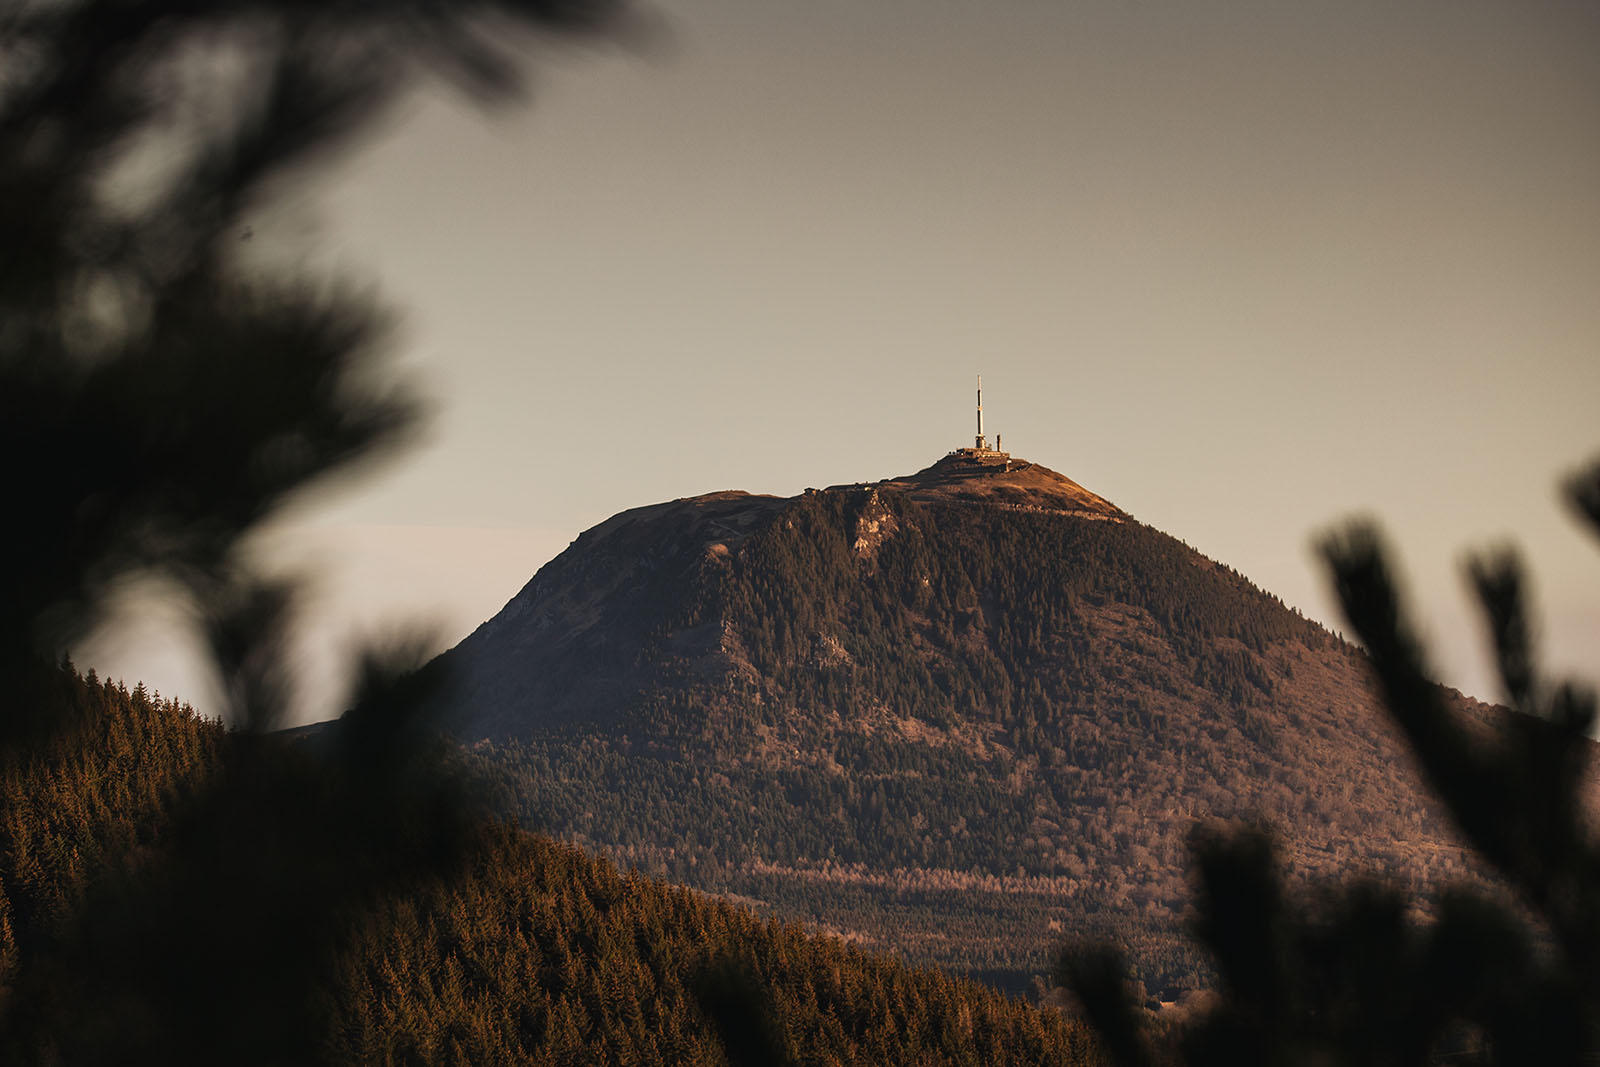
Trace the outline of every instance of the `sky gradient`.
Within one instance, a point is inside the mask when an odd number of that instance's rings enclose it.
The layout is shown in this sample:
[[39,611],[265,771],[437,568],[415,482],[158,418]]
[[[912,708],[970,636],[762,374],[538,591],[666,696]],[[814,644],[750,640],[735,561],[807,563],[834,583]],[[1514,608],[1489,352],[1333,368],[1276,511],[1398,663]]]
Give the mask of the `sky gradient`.
[[[1600,450],[1600,26],[1591,4],[1276,2],[1140,3],[669,0],[654,7],[663,31],[647,46],[536,53],[531,104],[485,117],[435,86],[384,134],[280,214],[280,231],[316,234],[307,262],[373,282],[404,317],[397,361],[437,403],[425,443],[356,491],[310,505],[267,539],[275,559],[318,561],[326,579],[309,627],[316,656],[384,618],[431,615],[446,646],[496,610],[580,531],[627,507],[726,488],[775,493],[910,473],[971,438],[973,376],[984,375],[986,424],[1015,453],[1058,470],[1320,619],[1335,621],[1309,548],[1313,534],[1354,513],[1379,516],[1398,549],[1445,680],[1488,699],[1496,696],[1458,575],[1463,550],[1514,540],[1528,551],[1552,663],[1600,678],[1600,557],[1557,502],[1557,479]],[[173,656],[166,630],[142,623],[81,650],[79,663],[205,701],[204,685]],[[338,709],[325,666],[316,668],[302,715],[320,718]]]

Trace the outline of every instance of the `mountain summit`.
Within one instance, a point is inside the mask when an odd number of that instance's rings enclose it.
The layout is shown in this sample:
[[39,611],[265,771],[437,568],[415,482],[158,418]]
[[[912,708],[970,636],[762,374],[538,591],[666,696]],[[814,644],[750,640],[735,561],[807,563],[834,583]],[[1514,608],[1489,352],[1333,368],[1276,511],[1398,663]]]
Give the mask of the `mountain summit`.
[[582,534],[491,619],[440,660],[444,720],[463,739],[498,757],[531,819],[628,864],[889,948],[909,958],[1020,985],[1046,968],[1051,947],[1070,935],[1114,936],[1140,961],[1154,994],[1170,997],[1195,984],[1198,962],[1182,947],[1189,832],[1204,818],[1260,818],[1284,830],[1291,873],[1306,880],[1358,865],[1422,882],[1468,874],[1459,845],[1417,786],[1406,750],[1371,694],[1361,654],[1241,577],[1052,470],[989,447],[979,438],[912,475],[779,497],[724,491],[626,511]]
[[1043,466],[1002,453],[961,448],[915,474],[876,483],[871,487],[899,491],[920,502],[945,502],[992,505],[998,507],[1121,521],[1129,518],[1120,509],[1065,476]]
[[859,559],[870,557],[902,528],[921,530],[907,509],[956,507],[1123,523],[1132,519],[1114,505],[1050,468],[986,447],[954,450],[919,472],[876,482],[844,484],[785,498],[730,489],[623,511],[580,535],[567,550],[547,565],[496,615],[445,656],[456,686],[446,714],[457,732],[467,738],[516,736],[569,715],[610,714],[630,686],[643,685],[662,663],[649,631],[669,632],[671,644],[659,649],[668,661],[693,661],[699,681],[723,673],[747,677],[753,668],[742,651],[747,642],[723,619],[715,625],[680,625],[683,610],[715,592],[738,567],[746,539],[766,533],[781,516],[786,530],[818,508],[847,511],[853,518],[848,534],[850,554]]
[[981,376],[977,379],[975,445],[953,450],[940,460],[913,475],[877,483],[872,486],[904,492],[914,500],[989,504],[1024,510],[1118,519],[1127,518],[1120,510],[1063,475],[1032,462],[1013,457],[1002,449],[999,434],[992,448],[984,431]]

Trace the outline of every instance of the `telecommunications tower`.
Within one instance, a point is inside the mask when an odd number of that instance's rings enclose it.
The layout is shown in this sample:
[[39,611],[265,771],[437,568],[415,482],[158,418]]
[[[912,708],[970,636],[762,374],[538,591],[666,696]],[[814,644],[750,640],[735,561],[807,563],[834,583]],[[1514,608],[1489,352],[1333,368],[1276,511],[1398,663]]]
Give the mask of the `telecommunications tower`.
[[987,441],[983,431],[983,416],[981,374],[977,378],[977,433],[975,441],[975,450],[984,451],[988,449]]

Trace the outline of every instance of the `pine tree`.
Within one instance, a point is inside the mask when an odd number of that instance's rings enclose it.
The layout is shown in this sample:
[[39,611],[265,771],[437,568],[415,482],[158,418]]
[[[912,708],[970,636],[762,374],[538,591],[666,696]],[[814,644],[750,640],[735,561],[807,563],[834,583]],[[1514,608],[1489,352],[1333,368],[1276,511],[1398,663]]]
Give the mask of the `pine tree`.
[[[1595,692],[1589,686],[1546,679],[1538,669],[1522,564],[1510,550],[1473,558],[1467,570],[1487,621],[1501,682],[1512,709],[1485,731],[1453,710],[1431,679],[1424,652],[1401,607],[1386,548],[1374,525],[1361,522],[1323,540],[1320,546],[1348,622],[1363,644],[1387,707],[1406,735],[1429,782],[1466,838],[1515,893],[1514,902],[1462,888],[1443,895],[1426,924],[1411,919],[1406,892],[1371,878],[1356,877],[1314,911],[1286,895],[1274,844],[1262,831],[1212,828],[1198,838],[1199,932],[1216,958],[1222,985],[1220,1003],[1180,1034],[1179,1060],[1194,1065],[1327,1063],[1421,1065],[1449,1057],[1493,1064],[1585,1064],[1600,1056],[1600,846],[1589,825],[1584,773],[1594,756]],[[1127,971],[1117,951],[1099,948],[1070,951],[1061,959],[1060,978],[1075,990],[1115,1063],[1136,1067],[1158,1060],[1125,993]],[[1599,462],[1567,484],[1567,499],[1593,532],[1600,532]]]
[[[607,0],[199,4],[170,0],[67,0],[13,5],[0,20],[0,243],[0,469],[16,521],[3,524],[0,546],[17,565],[0,569],[0,672],[19,688],[0,711],[0,759],[91,741],[83,714],[61,714],[58,652],[93,625],[111,592],[132,576],[159,578],[190,601],[238,726],[261,731],[281,723],[288,683],[282,648],[295,589],[255,572],[239,545],[304,488],[388,454],[416,427],[421,404],[383,371],[390,314],[337,280],[286,273],[248,256],[247,236],[283,185],[354,141],[424,69],[439,72],[482,101],[508,100],[522,84],[518,65],[486,29],[492,16],[555,32],[605,30],[620,6]],[[396,677],[408,656],[401,649],[366,657],[360,694],[326,764],[282,759],[270,739],[241,739],[185,802],[164,845],[84,886],[99,857],[58,834],[12,854],[5,888],[17,910],[6,922],[18,949],[33,930],[69,930],[39,967],[18,967],[0,1010],[0,1059],[24,1063],[49,1049],[64,1062],[310,1062],[318,1045],[316,995],[338,940],[387,885],[460,858],[465,810],[409,727],[419,693]],[[43,820],[96,820],[111,800],[89,791],[78,796],[6,797],[6,816],[25,800]],[[154,712],[145,688],[102,683],[90,673],[79,708],[104,700],[132,723]],[[142,186],[131,196],[127,166],[156,158],[161,167],[136,167]],[[159,766],[134,789],[158,790]]]

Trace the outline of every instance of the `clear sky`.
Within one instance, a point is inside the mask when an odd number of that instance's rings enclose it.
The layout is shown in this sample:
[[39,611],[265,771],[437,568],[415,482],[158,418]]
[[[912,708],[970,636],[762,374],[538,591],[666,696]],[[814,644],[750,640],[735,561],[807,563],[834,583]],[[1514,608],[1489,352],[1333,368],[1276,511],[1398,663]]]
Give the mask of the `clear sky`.
[[[316,655],[386,618],[433,617],[447,645],[493,613],[583,529],[626,507],[730,487],[773,493],[909,473],[971,438],[973,376],[984,375],[986,423],[1013,452],[1058,470],[1325,621],[1333,617],[1308,545],[1313,533],[1354,512],[1380,516],[1399,550],[1447,682],[1495,697],[1458,575],[1463,550],[1514,539],[1532,560],[1551,660],[1600,678],[1600,557],[1557,503],[1556,480],[1600,449],[1600,11],[1585,2],[894,0],[661,0],[662,38],[647,48],[605,48],[538,56],[532,104],[486,117],[436,88],[294,209],[319,221],[314,259],[375,283],[404,316],[399,358],[438,404],[425,444],[358,490],[310,508],[270,539],[280,559],[318,561],[327,579],[312,616]],[[148,625],[101,638],[79,663],[205,701],[204,686],[168,652],[168,634]],[[338,707],[320,670],[302,714],[320,718]]]

